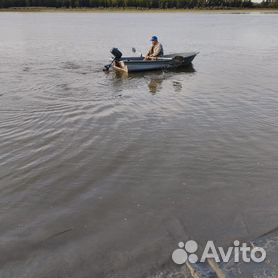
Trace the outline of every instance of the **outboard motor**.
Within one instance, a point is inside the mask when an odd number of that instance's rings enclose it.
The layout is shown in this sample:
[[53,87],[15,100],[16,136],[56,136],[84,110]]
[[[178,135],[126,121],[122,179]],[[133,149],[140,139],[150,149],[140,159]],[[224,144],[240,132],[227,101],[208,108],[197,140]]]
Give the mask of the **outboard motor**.
[[121,60],[119,59],[123,56],[122,55],[121,51],[117,48],[112,48],[110,52],[111,52],[111,53],[115,58],[113,59],[117,60]]
[[120,52],[118,48],[112,48],[110,51],[110,52],[114,57],[114,59],[112,61],[109,65],[105,65],[103,69],[103,71],[108,72],[110,68],[114,62],[115,61],[120,61],[120,60],[122,56],[121,50]]

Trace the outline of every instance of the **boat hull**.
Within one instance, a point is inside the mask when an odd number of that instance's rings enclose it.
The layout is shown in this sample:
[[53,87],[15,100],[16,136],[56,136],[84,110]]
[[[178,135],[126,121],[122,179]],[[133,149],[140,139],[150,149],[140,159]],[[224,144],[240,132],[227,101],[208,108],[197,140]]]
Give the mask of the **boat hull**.
[[[168,69],[183,67],[191,64],[193,60],[198,53],[194,52],[188,53],[179,53],[166,55],[155,60],[146,60],[142,57],[124,57],[117,61],[113,62],[113,67],[117,70],[128,72],[135,72],[148,71]],[[176,59],[178,56],[178,60]]]

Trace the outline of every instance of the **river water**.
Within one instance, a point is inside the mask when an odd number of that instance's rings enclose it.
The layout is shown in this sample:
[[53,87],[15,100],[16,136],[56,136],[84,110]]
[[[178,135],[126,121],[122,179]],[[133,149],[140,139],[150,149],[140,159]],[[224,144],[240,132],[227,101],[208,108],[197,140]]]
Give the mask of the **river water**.
[[[147,277],[176,268],[170,258],[179,241],[194,239],[202,246],[209,238],[224,246],[229,246],[234,239],[251,240],[277,226],[276,211],[277,161],[277,69],[278,59],[277,14],[146,13],[0,13],[0,250],[0,277]],[[132,46],[143,52],[149,47],[149,37],[158,35],[166,53],[193,51],[200,51],[192,66],[183,70],[124,75],[103,72],[101,67],[109,62],[111,47],[118,47],[125,55],[130,55]]]

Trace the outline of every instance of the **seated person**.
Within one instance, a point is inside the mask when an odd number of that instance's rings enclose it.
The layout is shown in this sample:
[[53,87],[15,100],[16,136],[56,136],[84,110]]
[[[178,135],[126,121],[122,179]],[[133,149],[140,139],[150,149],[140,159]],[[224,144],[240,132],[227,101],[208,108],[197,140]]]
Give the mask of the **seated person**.
[[153,60],[157,58],[158,57],[163,56],[163,49],[162,44],[158,42],[158,40],[157,36],[152,36],[151,40],[152,42],[152,44],[145,56],[145,60]]

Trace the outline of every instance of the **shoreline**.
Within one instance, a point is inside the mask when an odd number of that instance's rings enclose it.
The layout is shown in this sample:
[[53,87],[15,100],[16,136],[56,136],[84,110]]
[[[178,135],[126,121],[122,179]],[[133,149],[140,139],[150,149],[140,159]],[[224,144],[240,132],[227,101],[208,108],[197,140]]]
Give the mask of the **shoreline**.
[[10,8],[0,8],[0,12],[42,12],[65,13],[98,13],[225,13],[230,14],[237,13],[235,14],[256,13],[277,14],[278,12],[276,8],[246,8],[218,9],[217,8],[211,9],[203,9],[199,8],[187,9],[148,9],[126,8],[63,8],[41,7],[12,7]]

